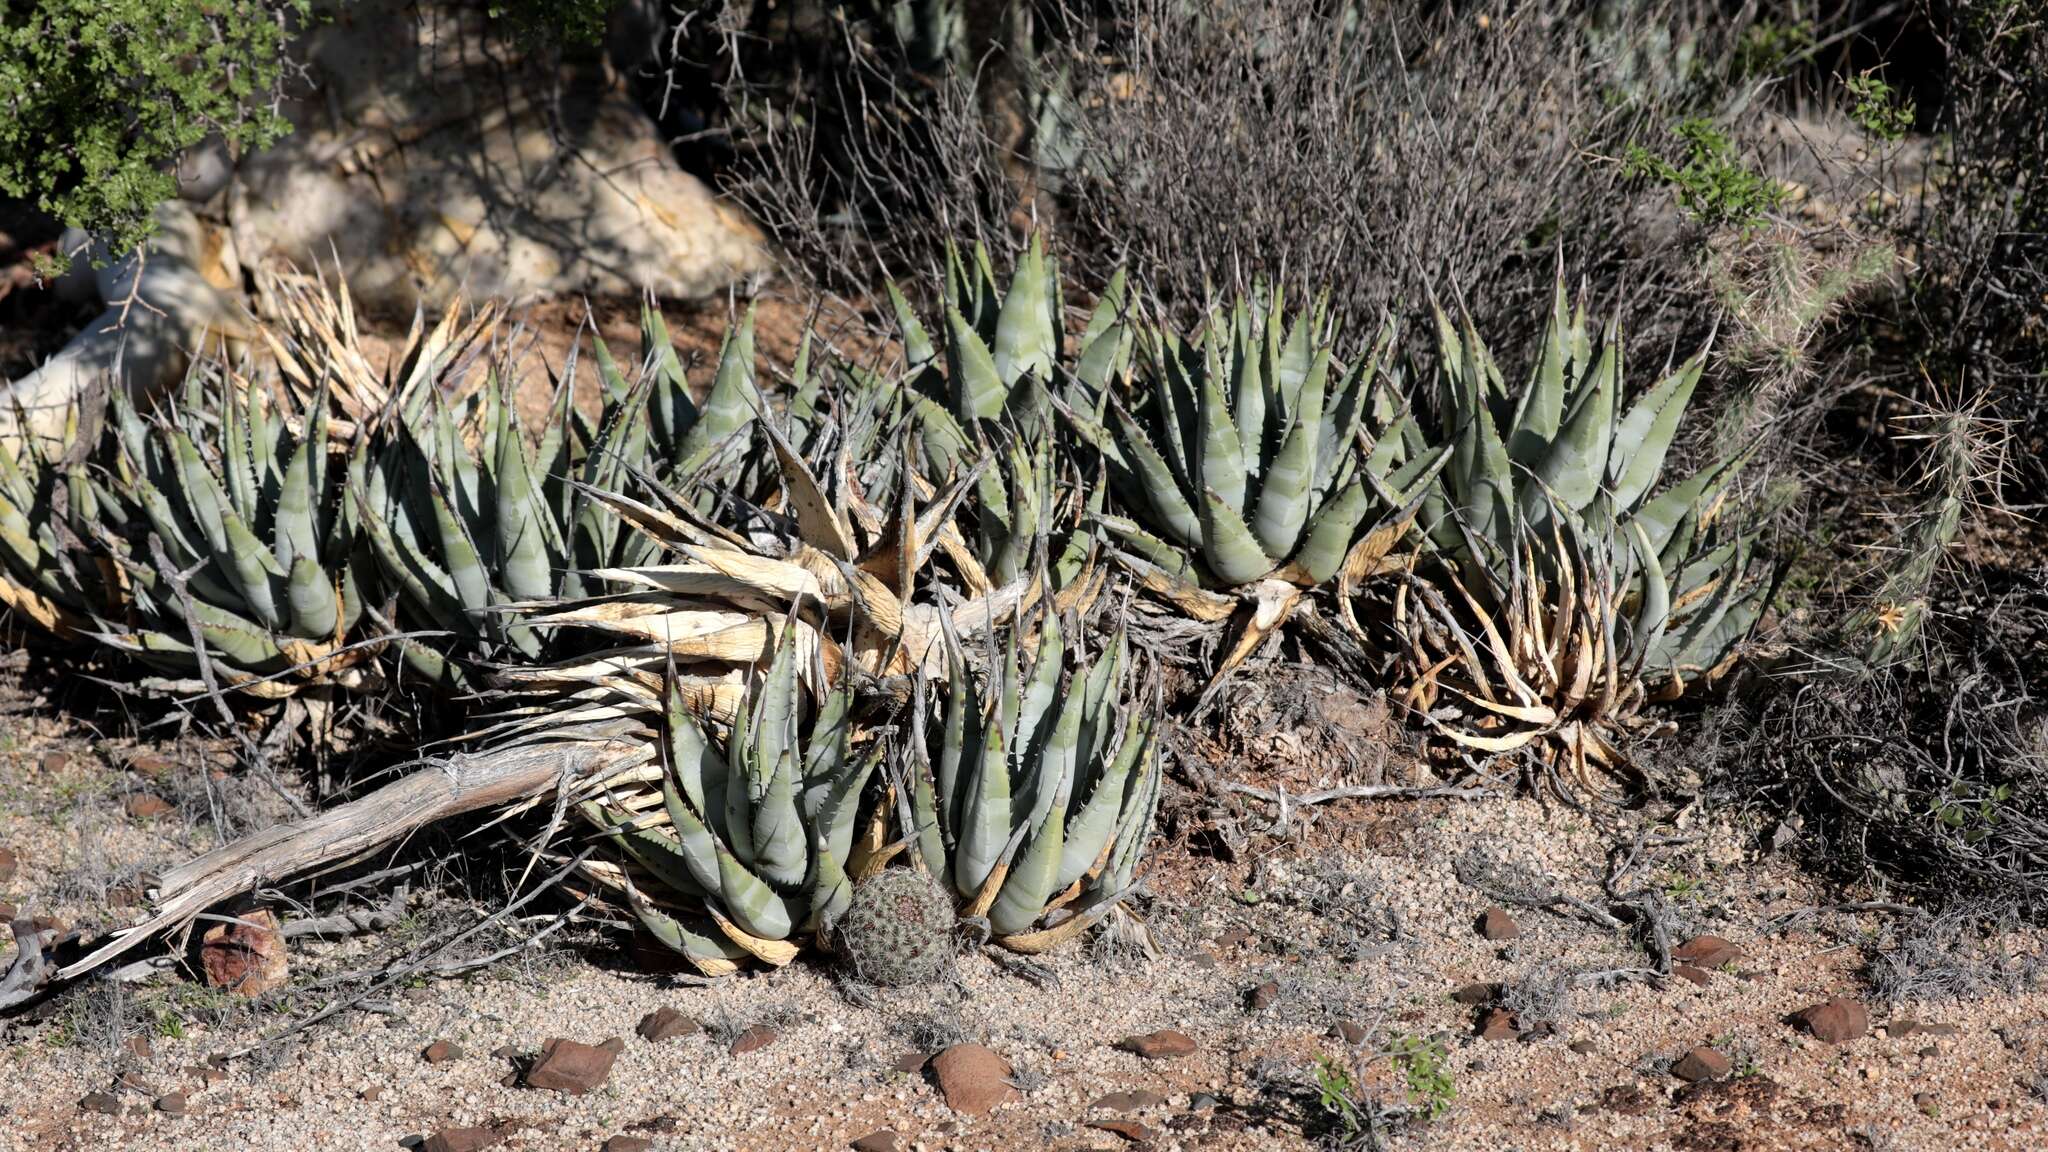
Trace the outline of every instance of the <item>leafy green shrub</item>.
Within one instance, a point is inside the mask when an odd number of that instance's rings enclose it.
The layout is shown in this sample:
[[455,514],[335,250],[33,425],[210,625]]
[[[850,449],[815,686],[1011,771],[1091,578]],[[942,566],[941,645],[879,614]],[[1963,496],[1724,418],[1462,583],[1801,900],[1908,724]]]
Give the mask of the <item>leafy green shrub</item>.
[[1676,164],[1638,144],[1631,144],[1624,157],[1624,171],[1632,177],[1645,178],[1674,189],[1685,215],[1705,227],[1730,226],[1746,229],[1763,224],[1766,213],[1780,204],[1784,190],[1768,176],[1750,169],[1741,161],[1730,138],[1704,118],[1693,117],[1680,122],[1673,131],[1682,148],[1682,159]]
[[117,251],[131,247],[149,233],[151,208],[177,191],[170,165],[180,153],[216,135],[232,149],[264,146],[289,129],[275,103],[290,69],[285,52],[295,27],[309,16],[311,0],[9,0],[0,10],[0,195],[30,199],[67,225],[103,231]]

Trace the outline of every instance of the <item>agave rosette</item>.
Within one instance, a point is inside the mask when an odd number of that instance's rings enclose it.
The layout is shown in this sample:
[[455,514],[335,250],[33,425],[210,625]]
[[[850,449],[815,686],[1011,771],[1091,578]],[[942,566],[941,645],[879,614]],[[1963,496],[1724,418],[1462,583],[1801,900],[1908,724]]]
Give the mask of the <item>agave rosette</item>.
[[1596,344],[1588,334],[1583,308],[1571,310],[1560,282],[1532,376],[1512,404],[1489,352],[1468,321],[1459,328],[1440,316],[1440,407],[1453,455],[1420,513],[1436,554],[1413,571],[1397,591],[1392,614],[1406,701],[1454,745],[1483,754],[1537,750],[1582,792],[1619,802],[1643,781],[1613,736],[1637,724],[1644,701],[1669,698],[1725,675],[1764,608],[1767,588],[1751,571],[1752,534],[1729,532],[1722,513],[1740,458],[1716,460],[1676,482],[1666,482],[1665,462],[1704,364],[1704,351],[1678,366],[1624,407],[1622,335],[1611,323]]
[[1055,614],[1045,615],[1031,644],[1014,627],[998,652],[991,633],[986,671],[978,688],[955,631],[945,634],[952,651],[936,726],[919,713],[913,725],[926,729],[909,769],[908,802],[900,805],[914,834],[907,841],[915,861],[955,895],[964,916],[985,919],[994,941],[1017,952],[1040,952],[1067,941],[1118,908],[1135,884],[1160,792],[1155,707],[1134,706],[1126,645],[1121,629],[1091,660]]

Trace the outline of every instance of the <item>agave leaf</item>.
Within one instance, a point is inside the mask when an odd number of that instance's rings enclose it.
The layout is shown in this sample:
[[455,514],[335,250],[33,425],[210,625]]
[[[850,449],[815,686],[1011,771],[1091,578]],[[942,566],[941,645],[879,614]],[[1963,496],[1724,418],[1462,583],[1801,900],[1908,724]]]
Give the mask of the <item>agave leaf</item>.
[[1257,540],[1239,516],[1214,489],[1206,489],[1203,510],[1203,559],[1210,572],[1226,585],[1246,584],[1263,577],[1273,569],[1275,562],[1265,554]]
[[981,745],[963,776],[963,806],[954,861],[954,883],[963,896],[973,896],[979,892],[1002,857],[1010,837],[1012,802],[1007,729],[999,716],[983,725]]
[[1114,757],[1094,784],[1079,811],[1067,824],[1063,859],[1054,880],[1054,890],[1060,890],[1072,884],[1096,865],[1115,830],[1124,806],[1126,786],[1132,769],[1149,738],[1151,719],[1148,712],[1134,709],[1125,720],[1121,741]]
[[703,466],[720,446],[751,422],[763,406],[755,384],[755,332],[753,308],[749,306],[736,329],[729,332],[723,344],[713,385],[695,422],[683,438],[681,452],[674,468],[684,474],[693,473]]
[[993,356],[993,369],[1006,387],[1013,387],[1028,374],[1042,382],[1049,381],[1059,350],[1060,335],[1051,301],[1048,264],[1041,238],[1034,236],[1024,257],[1019,260],[996,322]]
[[953,393],[952,410],[966,418],[992,421],[1001,415],[1008,397],[1008,388],[988,348],[967,318],[955,308],[947,313],[949,336],[947,348]]
[[1199,414],[1201,433],[1198,474],[1202,485],[1208,489],[1234,517],[1240,516],[1245,506],[1248,484],[1247,462],[1237,427],[1234,423],[1215,373],[1206,373],[1201,381]]
[[1646,495],[1662,472],[1665,458],[1705,363],[1702,351],[1636,401],[1616,428],[1608,478],[1615,506],[1622,510],[1631,509]]
[[1561,422],[1566,391],[1566,365],[1571,355],[1571,323],[1561,272],[1556,281],[1552,311],[1542,341],[1538,363],[1518,404],[1508,445],[1511,458],[1518,466],[1533,467],[1556,436]]
[[1606,474],[1614,422],[1615,393],[1620,373],[1620,341],[1617,327],[1610,321],[1599,359],[1565,424],[1534,472],[1538,484],[1528,488],[1522,511],[1533,519],[1540,519],[1546,491],[1568,512],[1577,513],[1588,507],[1598,493]]
[[1298,413],[1278,453],[1263,478],[1251,529],[1260,548],[1267,556],[1286,557],[1293,552],[1308,516],[1311,494],[1311,470],[1315,448],[1315,429],[1321,418],[1320,411]]

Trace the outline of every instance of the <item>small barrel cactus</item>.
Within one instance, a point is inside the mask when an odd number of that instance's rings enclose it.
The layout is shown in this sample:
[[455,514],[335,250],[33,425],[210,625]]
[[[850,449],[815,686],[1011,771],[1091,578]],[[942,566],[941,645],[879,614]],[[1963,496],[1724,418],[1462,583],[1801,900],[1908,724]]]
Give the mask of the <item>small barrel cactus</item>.
[[833,930],[838,952],[861,980],[887,987],[904,987],[939,982],[950,974],[955,959],[954,928],[957,920],[951,899],[923,870],[913,867],[888,867],[855,885],[850,905]]

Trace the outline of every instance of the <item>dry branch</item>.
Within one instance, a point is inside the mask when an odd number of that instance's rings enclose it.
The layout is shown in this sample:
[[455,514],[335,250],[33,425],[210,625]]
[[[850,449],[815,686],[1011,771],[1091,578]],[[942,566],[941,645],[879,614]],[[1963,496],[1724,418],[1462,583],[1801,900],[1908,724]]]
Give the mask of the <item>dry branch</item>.
[[69,980],[94,969],[161,932],[185,926],[205,909],[264,885],[322,866],[359,857],[397,841],[422,827],[447,818],[502,805],[548,791],[564,778],[582,776],[608,759],[599,747],[570,741],[498,751],[458,754],[436,761],[368,795],[306,819],[256,832],[187,862],[162,875],[152,896],[154,912],[144,921],[121,931],[89,954],[55,973],[58,980]]

